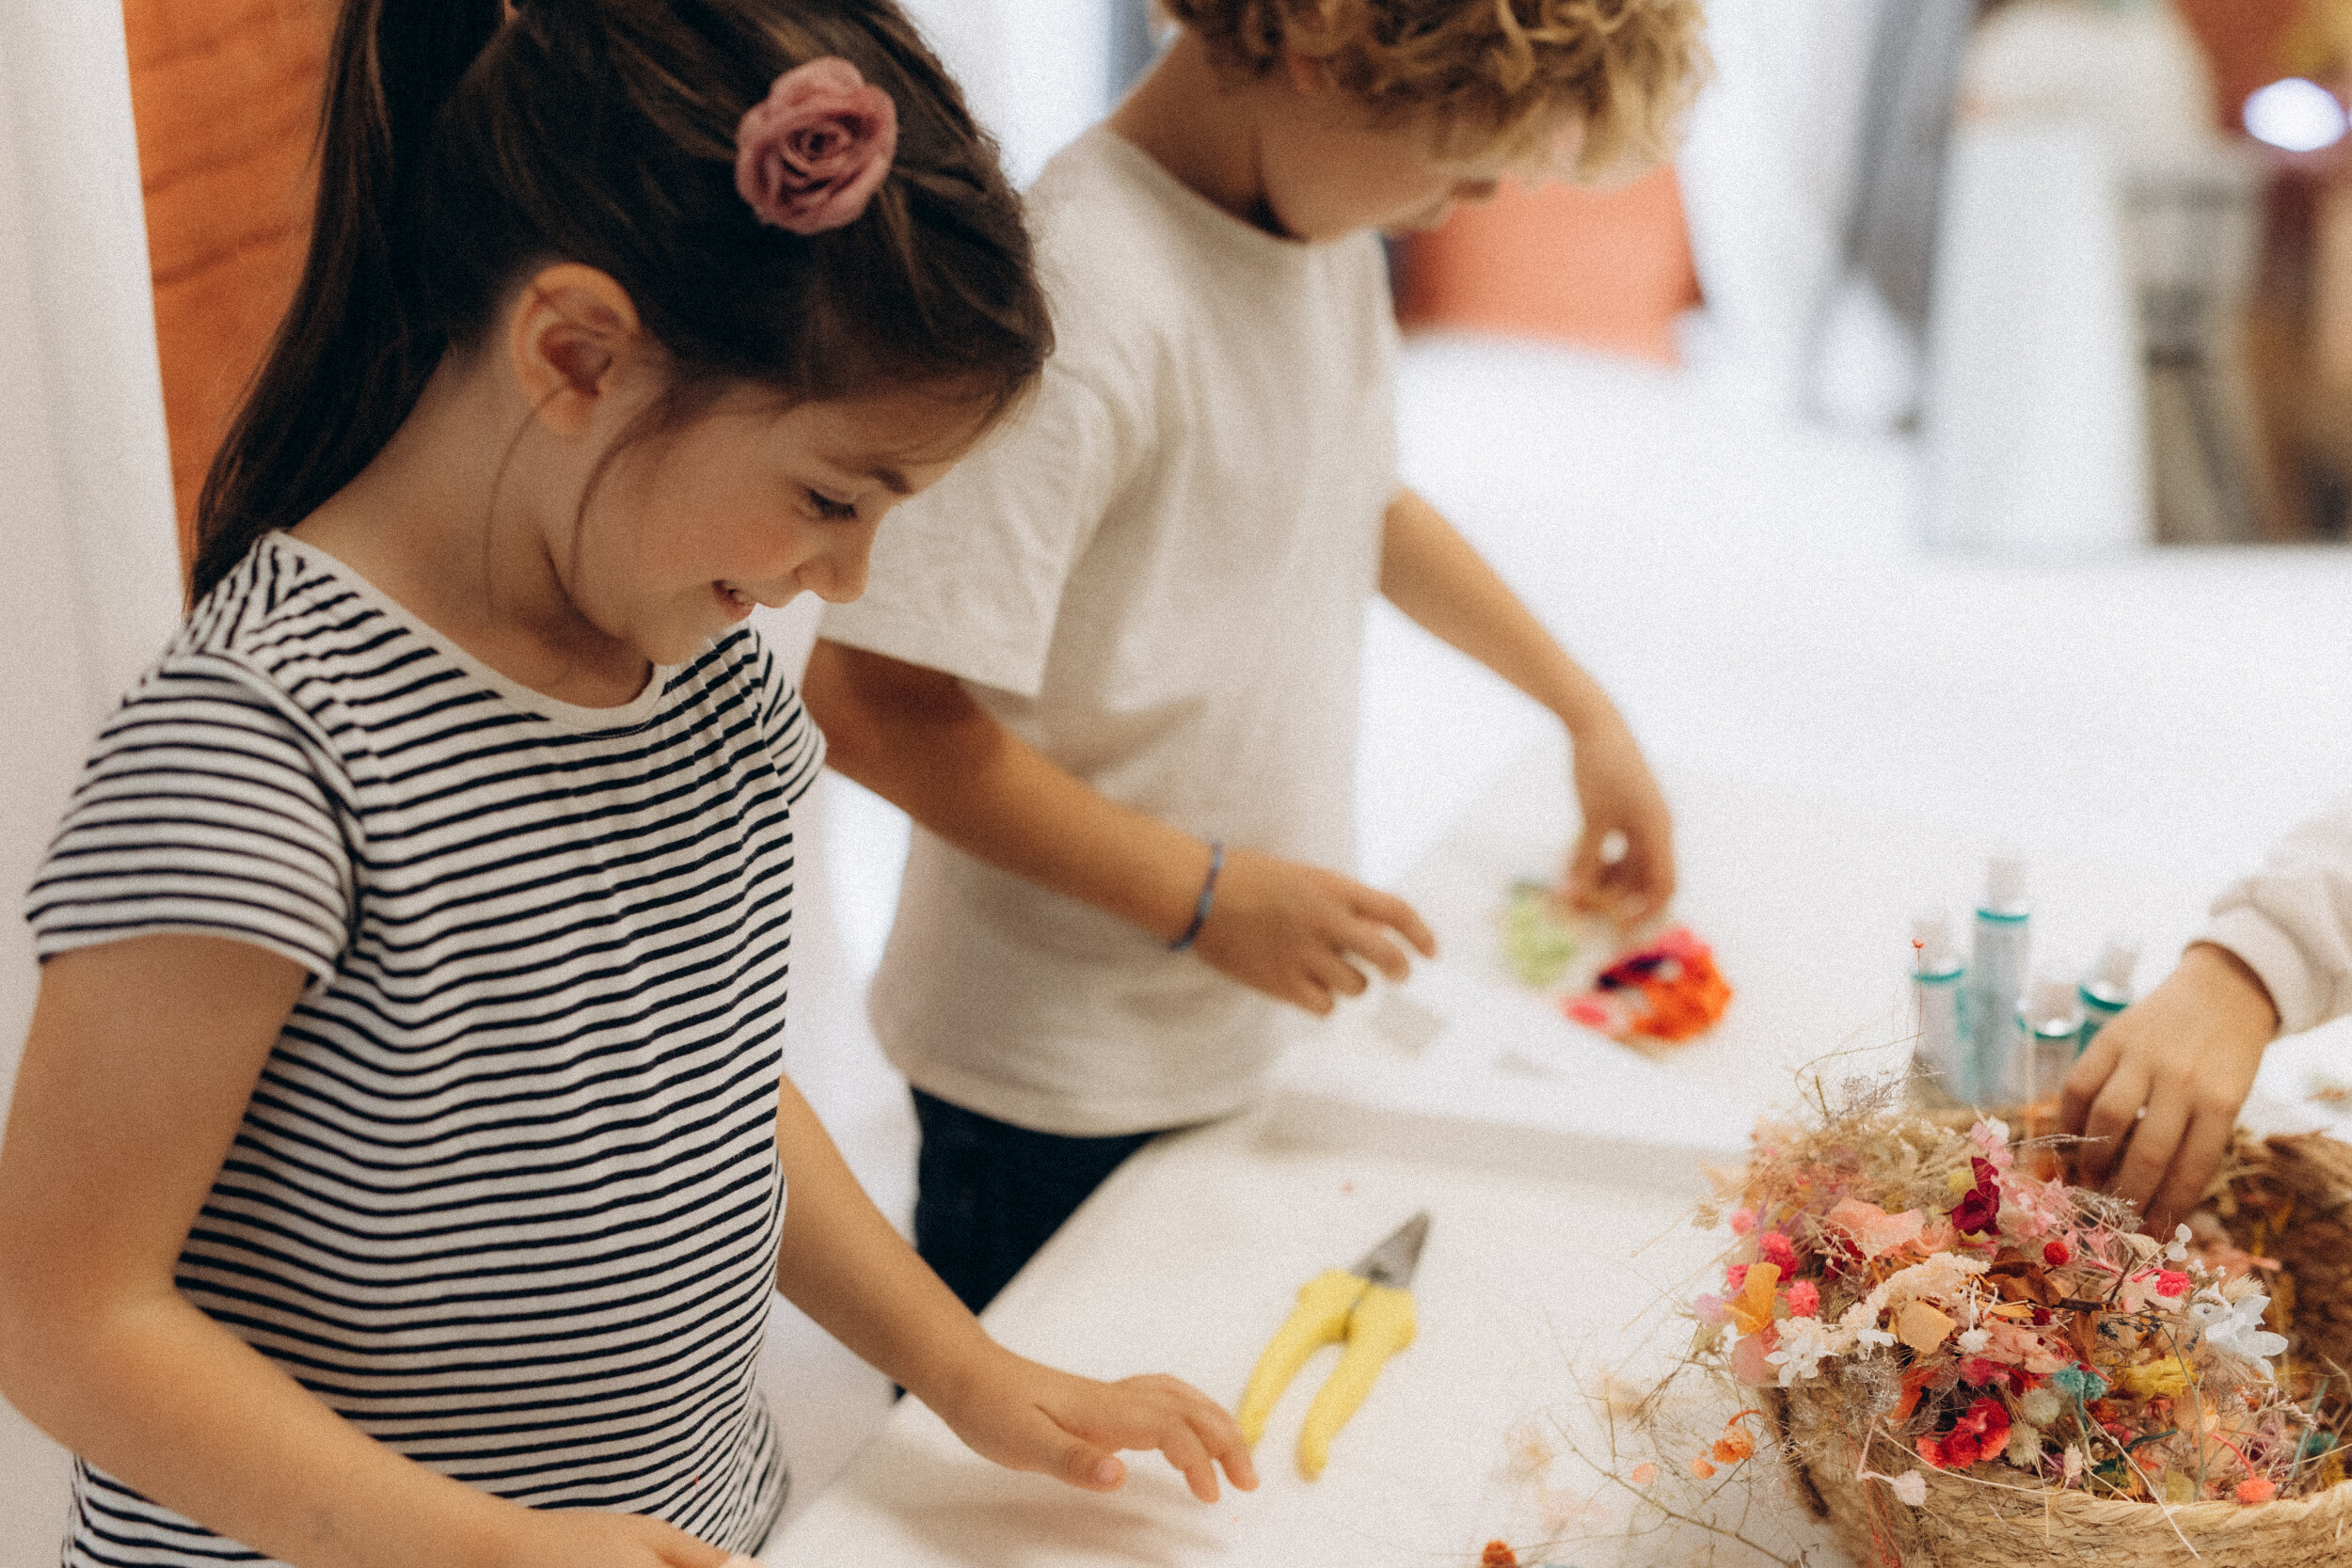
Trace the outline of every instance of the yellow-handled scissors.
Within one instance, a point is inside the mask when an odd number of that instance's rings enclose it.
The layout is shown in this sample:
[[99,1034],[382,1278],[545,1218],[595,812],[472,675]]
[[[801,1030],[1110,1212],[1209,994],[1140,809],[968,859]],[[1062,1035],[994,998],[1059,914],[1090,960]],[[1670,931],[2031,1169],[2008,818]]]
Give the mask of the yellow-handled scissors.
[[1430,1217],[1425,1212],[1415,1214],[1349,1271],[1328,1270],[1299,1290],[1296,1307],[1260,1357],[1244,1392],[1237,1418],[1245,1439],[1254,1446],[1263,1433],[1271,1410],[1305,1361],[1322,1345],[1344,1343],[1341,1363],[1315,1397],[1301,1433],[1297,1457],[1301,1474],[1312,1481],[1326,1468],[1331,1440],[1360,1405],[1388,1358],[1412,1342],[1416,1330],[1415,1306],[1408,1286],[1429,1229]]

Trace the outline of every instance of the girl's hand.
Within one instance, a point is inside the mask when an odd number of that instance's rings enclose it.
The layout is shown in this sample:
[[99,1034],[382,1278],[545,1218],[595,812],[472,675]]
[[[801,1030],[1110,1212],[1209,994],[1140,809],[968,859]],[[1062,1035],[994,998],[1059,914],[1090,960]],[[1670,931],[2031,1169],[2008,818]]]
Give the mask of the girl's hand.
[[2174,974],[2101,1030],[2065,1080],[2060,1124],[2087,1139],[2078,1151],[2080,1180],[2088,1186],[2108,1180],[2114,1193],[2144,1207],[2151,1234],[2167,1234],[2201,1199],[2221,1163],[2263,1054],[2280,1022],[2268,991],[2250,968],[2228,950],[2202,942],[2188,948]]
[[1009,1468],[1051,1475],[1084,1490],[1108,1493],[1121,1486],[1127,1474],[1117,1449],[1157,1449],[1184,1476],[1194,1496],[1205,1503],[1218,1499],[1217,1465],[1239,1490],[1255,1490],[1258,1481],[1248,1447],[1232,1417],[1204,1395],[1174,1377],[1140,1376],[1107,1384],[1042,1366],[989,1343],[978,1365],[940,1400],[927,1402],[975,1452]]
[[496,1568],[721,1568],[730,1555],[660,1520],[640,1515],[585,1511],[516,1509],[519,1519],[495,1554]]
[[[1573,779],[1583,819],[1583,830],[1569,857],[1565,897],[1575,908],[1610,916],[1623,926],[1637,925],[1666,907],[1677,882],[1670,813],[1630,731],[1617,721],[1602,729],[1572,736]],[[1622,853],[1613,860],[1604,858],[1612,834],[1622,835]]]
[[1360,995],[1370,984],[1357,960],[1371,965],[1394,982],[1406,978],[1409,961],[1389,933],[1400,935],[1424,957],[1435,957],[1436,942],[1415,911],[1402,900],[1329,871],[1246,850],[1229,850],[1209,915],[1193,950],[1231,979],[1321,1016],[1331,1012],[1338,995]]

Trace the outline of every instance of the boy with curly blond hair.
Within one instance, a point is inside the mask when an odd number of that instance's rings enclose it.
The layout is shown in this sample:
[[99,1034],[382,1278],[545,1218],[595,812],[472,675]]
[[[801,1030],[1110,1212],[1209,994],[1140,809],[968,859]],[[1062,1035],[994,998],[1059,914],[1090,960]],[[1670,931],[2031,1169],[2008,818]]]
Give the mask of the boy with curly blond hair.
[[980,1307],[1109,1171],[1154,1132],[1230,1114],[1259,1095],[1296,1008],[1319,1015],[1435,944],[1409,906],[1348,878],[1363,616],[1374,593],[1557,713],[1570,736],[1583,828],[1566,871],[1572,898],[1637,920],[1664,903],[1675,882],[1668,813],[1629,729],[1606,696],[1440,515],[1398,479],[1392,404],[1396,336],[1376,231],[1431,226],[1508,173],[1595,177],[1666,158],[1703,65],[1698,0],[1168,0],[1178,37],[1115,113],[1051,163],[1030,198],[1059,345],[1035,401],[993,444],[898,512],[876,546],[869,593],[830,611],[803,689],[840,770],[905,808],[917,824],[895,926],[870,999],[878,1037],[913,1085],[921,1130],[916,1245],[970,1306]]

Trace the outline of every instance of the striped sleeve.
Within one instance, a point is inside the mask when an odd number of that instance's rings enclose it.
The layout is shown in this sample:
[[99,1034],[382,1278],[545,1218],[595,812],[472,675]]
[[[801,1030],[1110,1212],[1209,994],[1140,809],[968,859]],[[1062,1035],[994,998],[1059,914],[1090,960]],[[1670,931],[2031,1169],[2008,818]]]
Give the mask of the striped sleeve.
[[786,676],[763,639],[760,649],[758,669],[762,726],[787,803],[796,805],[815,781],[823,765],[826,752],[824,737],[806,710],[795,684]]
[[188,655],[167,662],[134,689],[102,730],[57,835],[26,899],[39,958],[135,936],[169,932],[208,934],[248,942],[280,954],[321,978],[332,973],[346,943],[353,905],[351,850],[326,752],[275,691],[226,658]]

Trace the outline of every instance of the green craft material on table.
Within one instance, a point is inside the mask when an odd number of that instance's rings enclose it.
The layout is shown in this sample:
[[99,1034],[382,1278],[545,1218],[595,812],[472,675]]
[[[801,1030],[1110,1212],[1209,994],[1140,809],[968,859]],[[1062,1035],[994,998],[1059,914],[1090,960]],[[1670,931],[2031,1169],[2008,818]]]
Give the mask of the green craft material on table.
[[1514,882],[1502,917],[1502,945],[1505,958],[1514,975],[1522,983],[1541,990],[1558,983],[1580,950],[1575,932],[1561,914],[1553,889],[1530,879]]

